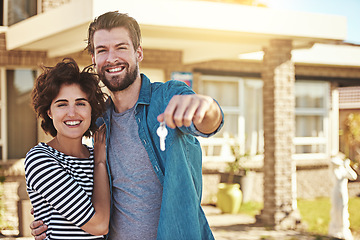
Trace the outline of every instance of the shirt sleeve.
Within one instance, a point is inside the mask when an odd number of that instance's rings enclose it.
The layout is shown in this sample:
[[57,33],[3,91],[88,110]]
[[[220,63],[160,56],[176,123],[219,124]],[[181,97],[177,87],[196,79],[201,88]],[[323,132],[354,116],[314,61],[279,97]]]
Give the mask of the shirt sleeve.
[[44,151],[37,150],[32,150],[27,155],[25,161],[25,174],[27,187],[37,192],[56,210],[69,221],[80,227],[89,221],[95,212],[89,196],[87,195],[85,191],[53,157]]
[[[188,86],[183,82],[177,81],[172,80],[167,82],[168,86],[167,87],[166,94],[167,98],[165,102],[168,103],[173,96],[176,95],[188,95],[195,94],[195,92]],[[182,132],[193,135],[197,137],[199,136],[202,137],[206,138],[210,137],[214,135],[218,132],[220,131],[224,124],[224,114],[221,107],[218,102],[214,99],[215,103],[216,102],[220,109],[222,117],[222,119],[221,123],[217,129],[213,132],[209,134],[205,134],[201,132],[197,129],[193,123],[188,127],[183,126],[179,128]]]
[[218,128],[213,132],[209,134],[205,134],[201,132],[198,130],[192,122],[190,126],[189,127],[190,131],[194,136],[198,136],[206,138],[210,137],[216,134],[216,133],[220,131],[224,124],[224,114],[218,102],[214,99],[214,100],[218,105],[220,109],[222,117],[222,120]]

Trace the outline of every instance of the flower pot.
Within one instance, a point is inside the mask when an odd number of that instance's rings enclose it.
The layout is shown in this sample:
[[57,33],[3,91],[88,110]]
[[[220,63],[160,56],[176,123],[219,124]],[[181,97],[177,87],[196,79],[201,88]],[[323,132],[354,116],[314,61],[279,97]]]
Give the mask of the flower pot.
[[218,185],[217,202],[217,207],[224,213],[229,213],[234,214],[238,213],[241,205],[242,199],[242,193],[240,189],[240,185],[236,183],[234,184],[221,183]]

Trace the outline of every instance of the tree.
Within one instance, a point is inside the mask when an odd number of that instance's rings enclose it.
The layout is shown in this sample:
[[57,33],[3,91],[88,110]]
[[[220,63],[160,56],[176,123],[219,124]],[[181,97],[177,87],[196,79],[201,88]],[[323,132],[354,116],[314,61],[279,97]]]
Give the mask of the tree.
[[355,168],[359,167],[360,142],[360,114],[358,113],[350,113],[347,117],[344,123],[344,128],[342,136],[344,141],[346,145],[344,151],[345,149],[345,155],[351,159]]

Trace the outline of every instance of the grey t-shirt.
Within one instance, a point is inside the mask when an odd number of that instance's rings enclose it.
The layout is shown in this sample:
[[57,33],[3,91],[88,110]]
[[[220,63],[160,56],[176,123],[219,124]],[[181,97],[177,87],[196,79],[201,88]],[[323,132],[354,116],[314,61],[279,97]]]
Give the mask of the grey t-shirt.
[[162,186],[155,173],[149,159],[147,152],[142,144],[138,134],[138,126],[135,119],[134,107],[122,113],[116,113],[114,110],[112,114],[109,150],[109,161],[113,185],[113,196],[114,202],[109,235],[110,239],[114,240],[121,239],[131,240],[146,239],[156,239],[161,206],[162,192]]

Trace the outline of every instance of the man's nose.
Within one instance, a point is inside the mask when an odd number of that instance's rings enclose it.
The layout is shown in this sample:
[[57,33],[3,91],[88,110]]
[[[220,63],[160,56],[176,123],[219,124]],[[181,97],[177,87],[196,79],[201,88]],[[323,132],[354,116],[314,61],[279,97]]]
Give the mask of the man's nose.
[[107,58],[107,62],[110,63],[114,63],[118,61],[116,53],[114,50],[109,50]]

